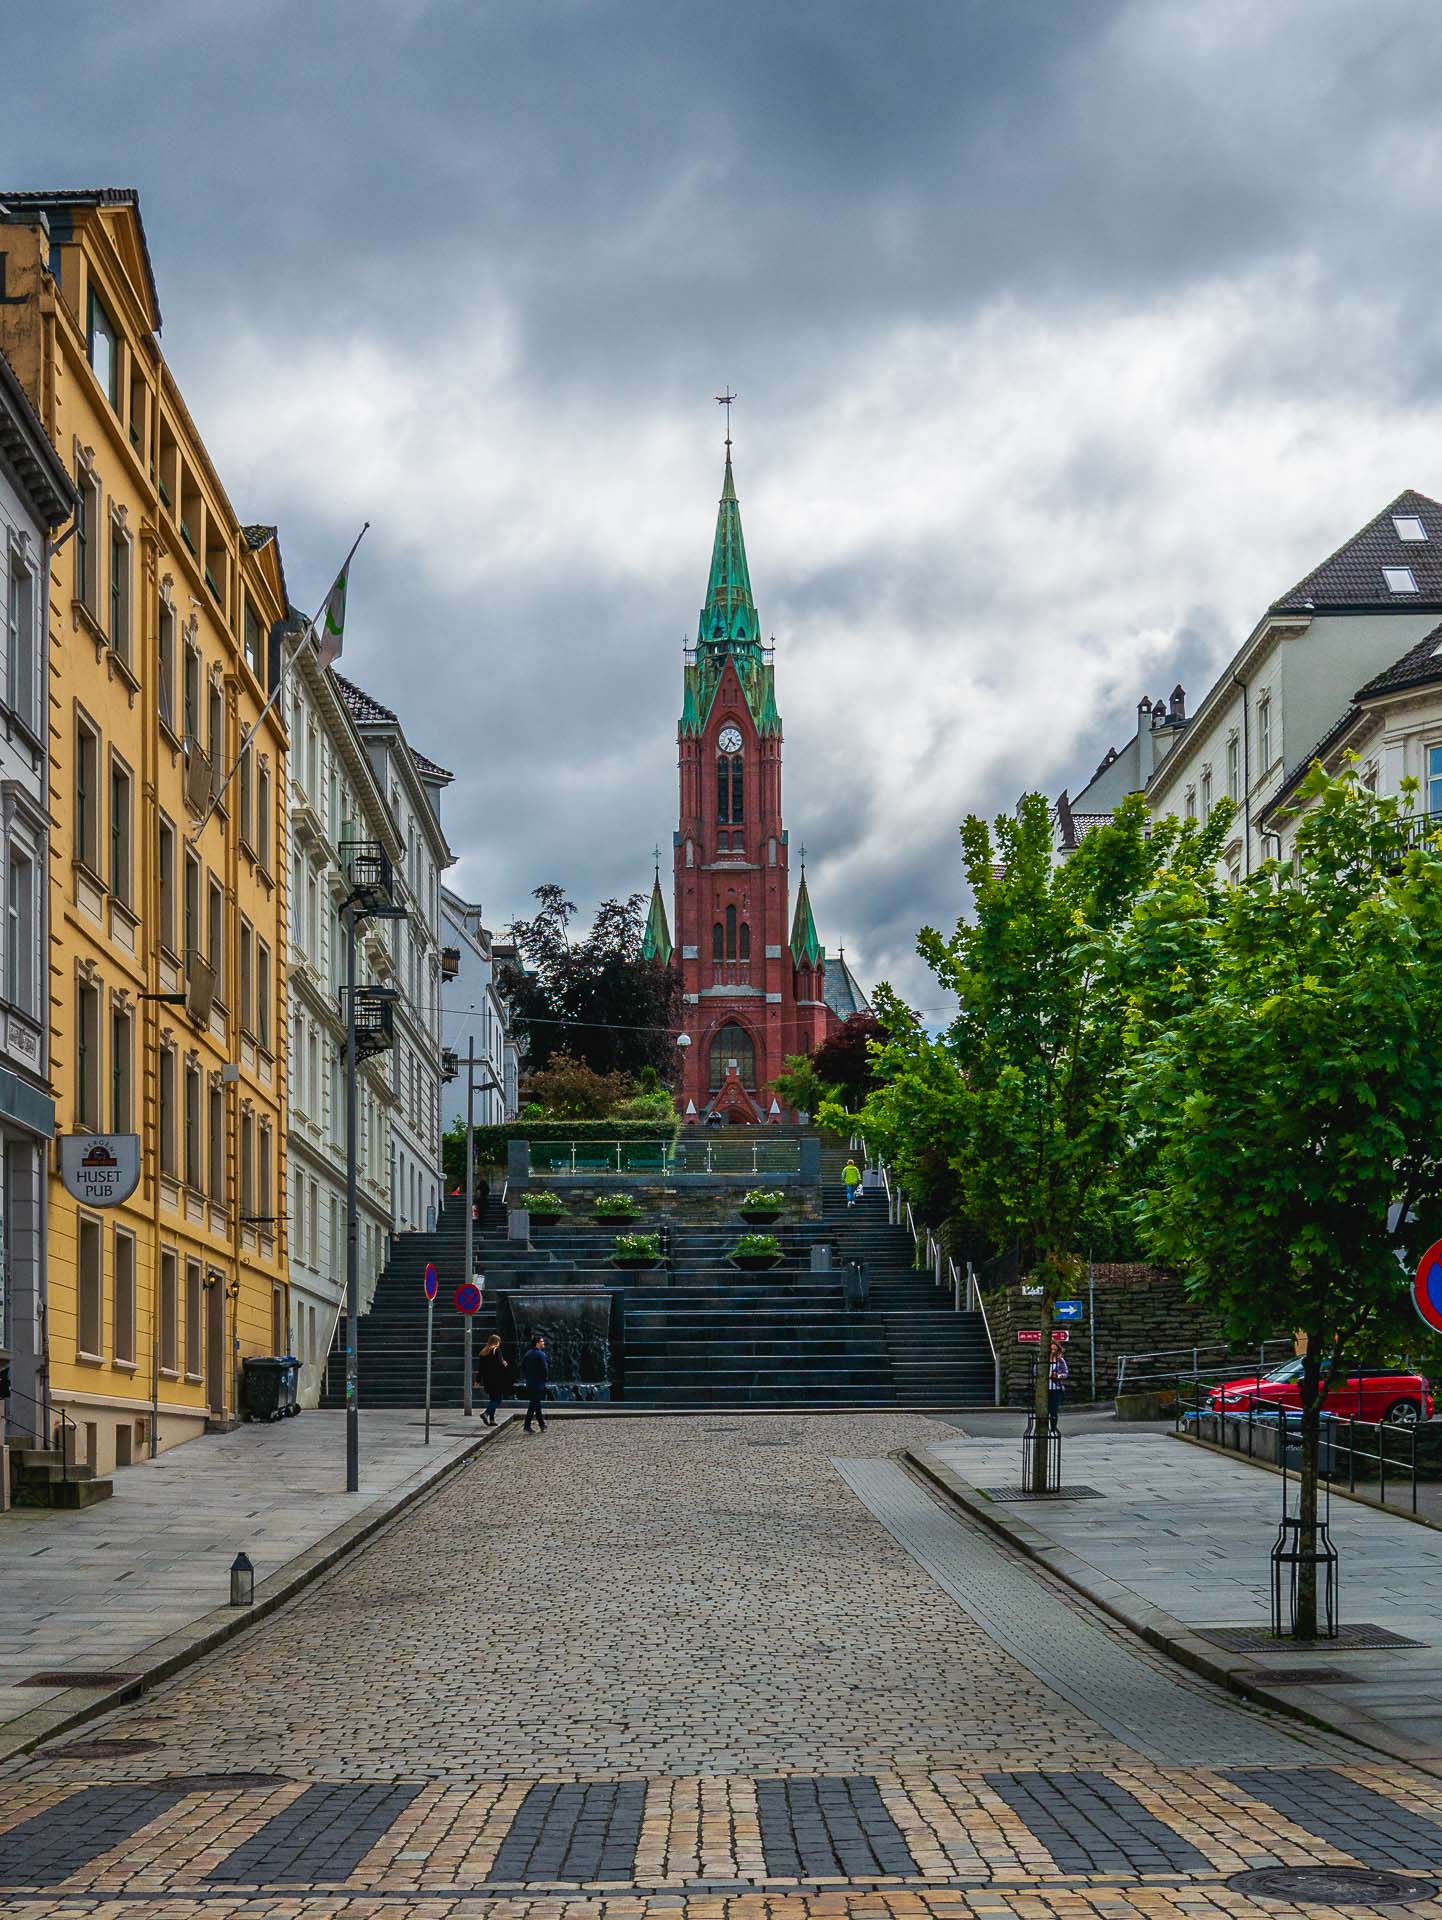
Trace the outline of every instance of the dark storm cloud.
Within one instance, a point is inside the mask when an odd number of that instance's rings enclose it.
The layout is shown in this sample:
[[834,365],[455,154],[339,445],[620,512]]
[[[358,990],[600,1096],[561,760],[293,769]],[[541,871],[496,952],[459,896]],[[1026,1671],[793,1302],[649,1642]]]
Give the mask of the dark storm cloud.
[[316,601],[361,517],[375,523],[355,575],[346,663],[458,777],[445,802],[461,885],[501,921],[553,876],[585,903],[647,883],[652,842],[670,849],[681,636],[695,629],[720,473],[713,392],[738,386],[738,471],[757,596],[777,648],[793,844],[805,837],[823,938],[929,998],[911,955],[920,922],[951,926],[962,899],[957,821],[1010,806],[1024,786],[1076,789],[1134,723],[1136,702],[1184,681],[1194,702],[1268,601],[1404,485],[1442,488],[1436,105],[1442,60],[1429,12],[1407,0],[1108,0],[861,4],[859,0],[739,0],[719,13],[657,0],[389,0],[158,0],[126,12],[88,1],[7,21],[10,172],[19,184],[126,183],[139,187],[167,319],[164,345],[243,516],[278,519],[296,597]]

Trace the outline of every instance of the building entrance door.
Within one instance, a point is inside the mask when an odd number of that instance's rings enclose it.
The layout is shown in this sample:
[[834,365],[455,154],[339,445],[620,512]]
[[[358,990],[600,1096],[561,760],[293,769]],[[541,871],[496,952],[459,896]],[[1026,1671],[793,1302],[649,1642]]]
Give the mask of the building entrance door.
[[212,1418],[223,1420],[226,1413],[226,1391],[225,1290],[221,1279],[216,1275],[206,1287],[206,1363],[207,1399]]

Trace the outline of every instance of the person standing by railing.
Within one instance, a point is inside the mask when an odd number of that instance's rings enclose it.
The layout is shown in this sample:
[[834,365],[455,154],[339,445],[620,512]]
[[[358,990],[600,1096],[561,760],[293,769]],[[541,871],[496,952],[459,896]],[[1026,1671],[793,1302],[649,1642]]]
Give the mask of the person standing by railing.
[[1059,1432],[1058,1421],[1062,1403],[1069,1378],[1069,1369],[1062,1337],[1054,1332],[1051,1342],[1048,1370],[1047,1406],[1049,1430],[1053,1433]]

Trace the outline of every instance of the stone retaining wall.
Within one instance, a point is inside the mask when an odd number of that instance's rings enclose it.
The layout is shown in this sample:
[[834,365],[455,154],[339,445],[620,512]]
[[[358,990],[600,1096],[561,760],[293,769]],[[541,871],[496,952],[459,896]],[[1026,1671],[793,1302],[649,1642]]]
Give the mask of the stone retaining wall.
[[[1092,1398],[1091,1363],[1093,1331],[1095,1336],[1096,1398],[1109,1400],[1114,1394],[1118,1359],[1124,1355],[1212,1345],[1225,1339],[1219,1318],[1189,1301],[1179,1279],[1161,1268],[1141,1263],[1097,1263],[1091,1271],[1096,1326],[1085,1324],[1069,1328],[1070,1395],[1074,1401]],[[1018,1331],[1041,1326],[1039,1297],[1027,1297],[1017,1283],[987,1297],[987,1313],[1002,1365],[1004,1402],[1024,1405],[1030,1396],[1031,1366],[1037,1349],[1018,1343]],[[1088,1298],[1088,1275],[1084,1268],[1076,1292],[1085,1302]]]

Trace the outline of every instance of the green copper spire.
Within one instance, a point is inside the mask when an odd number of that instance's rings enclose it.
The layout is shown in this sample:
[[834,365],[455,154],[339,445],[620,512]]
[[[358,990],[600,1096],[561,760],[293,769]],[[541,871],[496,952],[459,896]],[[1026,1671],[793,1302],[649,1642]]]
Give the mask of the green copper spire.
[[706,600],[699,619],[698,640],[699,645],[729,649],[759,646],[759,623],[754,604],[728,443]]
[[644,935],[642,952],[645,959],[658,959],[663,966],[669,965],[674,951],[669,932],[664,902],[660,886],[658,866]]
[[799,966],[804,963],[814,967],[824,958],[812,911],[803,867],[802,869],[791,934],[790,945],[794,963]]
[[721,499],[719,505],[705,605],[700,614],[694,659],[686,667],[681,733],[701,733],[717,687],[728,661],[734,664],[752,714],[762,733],[781,733],[781,720],[775,704],[773,672],[762,644],[760,624],[753,599],[728,437]]

